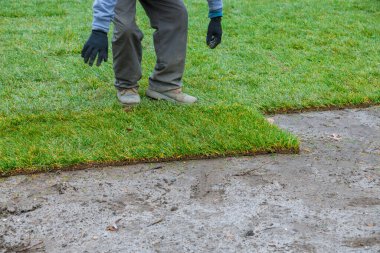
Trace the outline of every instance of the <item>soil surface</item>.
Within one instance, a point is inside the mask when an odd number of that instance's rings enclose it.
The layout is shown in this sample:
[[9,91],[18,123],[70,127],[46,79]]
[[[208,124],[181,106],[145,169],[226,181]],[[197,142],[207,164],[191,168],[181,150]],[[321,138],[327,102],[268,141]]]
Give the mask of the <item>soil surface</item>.
[[345,110],[273,116],[270,120],[300,137],[302,144],[300,155],[274,155],[138,165],[78,171],[20,176],[0,179],[0,252],[207,252],[380,252],[380,107],[366,109]]

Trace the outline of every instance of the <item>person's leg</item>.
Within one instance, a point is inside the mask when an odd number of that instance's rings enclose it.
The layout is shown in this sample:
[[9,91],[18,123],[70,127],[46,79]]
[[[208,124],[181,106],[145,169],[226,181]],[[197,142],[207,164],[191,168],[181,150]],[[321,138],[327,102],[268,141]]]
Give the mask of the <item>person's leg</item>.
[[141,66],[142,52],[141,41],[143,38],[143,34],[135,22],[136,8],[136,0],[119,0],[116,5],[115,9],[114,26],[114,33],[112,41],[113,63],[115,78],[115,87],[120,89],[125,88],[138,88],[138,82],[141,78]]
[[187,41],[188,17],[186,8],[182,0],[140,0],[142,5],[150,19],[151,27],[157,30],[154,33],[154,44],[157,58],[157,62],[154,70],[149,79],[149,89],[160,92],[164,92],[179,89],[182,85],[182,80],[185,64]]

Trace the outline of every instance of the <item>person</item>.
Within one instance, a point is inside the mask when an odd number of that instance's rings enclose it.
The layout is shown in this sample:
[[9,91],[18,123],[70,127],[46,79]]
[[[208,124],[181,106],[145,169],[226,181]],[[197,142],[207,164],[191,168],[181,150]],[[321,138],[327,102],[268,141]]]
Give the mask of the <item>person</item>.
[[[107,34],[109,30],[110,22],[114,22],[114,31],[112,41],[113,66],[118,99],[123,106],[137,105],[140,101],[138,81],[142,78],[141,64],[142,56],[142,44],[143,34],[136,24],[136,0],[95,0],[93,7],[93,14],[92,33],[82,49],[81,55],[86,63],[92,66],[97,58],[96,65],[100,66],[102,62],[108,60],[108,41]],[[149,78],[149,86],[146,92],[147,97],[154,99],[190,104],[196,102],[197,98],[182,92],[182,79],[184,71],[187,45],[188,21],[188,15],[183,0],[139,0],[150,20],[151,27],[155,29],[153,36],[157,61],[153,72]],[[208,27],[206,42],[210,48],[214,48],[221,43],[222,35],[221,21],[223,8],[222,0],[208,0],[209,14],[210,21]]]

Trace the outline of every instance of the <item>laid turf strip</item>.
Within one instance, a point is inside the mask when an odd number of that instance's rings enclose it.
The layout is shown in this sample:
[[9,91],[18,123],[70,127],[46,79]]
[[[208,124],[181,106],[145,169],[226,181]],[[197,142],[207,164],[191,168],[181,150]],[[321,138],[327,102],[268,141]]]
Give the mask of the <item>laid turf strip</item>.
[[153,104],[135,109],[127,114],[117,108],[110,109],[100,112],[75,113],[29,116],[22,119],[11,118],[1,122],[1,145],[8,147],[2,154],[1,164],[2,168],[28,167],[32,165],[41,168],[48,164],[52,166],[69,165],[97,161],[105,162],[118,161],[153,160],[157,158],[181,158],[201,156],[205,154],[214,156],[226,153],[252,153],[284,151],[295,149],[298,145],[297,140],[290,135],[282,132],[276,127],[269,124],[259,113],[241,106],[194,107],[175,107],[171,105],[160,106],[156,110],[152,111]]
[[[125,113],[118,104],[113,86],[112,61],[99,68],[90,68],[83,63],[79,53],[91,30],[92,0],[81,1],[73,0],[25,0],[19,1],[1,1],[0,19],[0,174],[5,175],[15,172],[45,171],[49,169],[88,163],[125,161],[135,162],[241,153],[281,152],[298,150],[299,143],[296,137],[269,124],[260,113],[313,108],[355,106],[380,103],[380,2],[371,0],[312,0],[308,1],[296,0],[283,1],[253,0],[225,1],[223,24],[224,34],[222,45],[213,51],[205,46],[205,38],[208,21],[207,14],[207,4],[205,0],[186,1],[189,13],[189,40],[187,66],[184,81],[185,91],[200,98],[196,106],[175,106],[164,102],[150,101],[144,97],[141,106]],[[145,34],[143,64],[144,76],[140,84],[142,96],[147,86],[147,79],[155,62],[154,50],[148,20],[139,5],[138,10],[138,22]]]

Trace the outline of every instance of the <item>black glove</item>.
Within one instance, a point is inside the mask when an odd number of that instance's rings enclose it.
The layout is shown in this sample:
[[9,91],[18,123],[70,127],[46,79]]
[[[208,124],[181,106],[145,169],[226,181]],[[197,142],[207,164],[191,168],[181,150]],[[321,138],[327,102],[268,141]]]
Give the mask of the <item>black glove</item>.
[[206,41],[207,45],[212,49],[213,49],[218,45],[221,43],[222,35],[221,17],[214,17],[216,18],[211,18],[208,28],[207,36]]
[[106,63],[107,62],[108,56],[108,42],[107,33],[103,32],[104,31],[93,30],[91,35],[85,44],[82,50],[81,55],[84,59],[84,62],[87,63],[91,66],[92,66],[95,60],[96,56],[98,56],[97,59],[97,66],[100,66],[103,59]]

